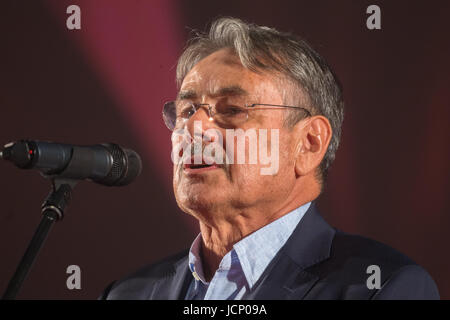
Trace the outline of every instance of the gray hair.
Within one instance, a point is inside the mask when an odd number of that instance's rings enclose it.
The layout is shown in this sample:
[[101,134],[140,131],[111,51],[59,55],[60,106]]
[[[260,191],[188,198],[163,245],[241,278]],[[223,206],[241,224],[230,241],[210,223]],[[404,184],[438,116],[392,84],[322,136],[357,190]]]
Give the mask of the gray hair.
[[[316,52],[303,40],[292,34],[278,31],[272,28],[250,24],[234,18],[220,18],[213,22],[208,34],[198,33],[191,39],[178,61],[177,70],[177,82],[180,87],[184,78],[197,62],[216,51],[226,48],[232,49],[239,58],[243,66],[255,72],[270,70],[280,72],[288,78],[299,90],[293,91],[294,101],[304,102],[305,98],[302,93],[305,91],[310,110],[313,115],[323,115],[329,120],[333,133],[328,149],[320,165],[320,179],[322,183],[326,178],[327,172],[334,159],[339,144],[344,113],[344,105],[341,85],[331,69],[320,55]],[[286,122],[290,127],[303,118],[300,113],[295,111],[286,118]]]

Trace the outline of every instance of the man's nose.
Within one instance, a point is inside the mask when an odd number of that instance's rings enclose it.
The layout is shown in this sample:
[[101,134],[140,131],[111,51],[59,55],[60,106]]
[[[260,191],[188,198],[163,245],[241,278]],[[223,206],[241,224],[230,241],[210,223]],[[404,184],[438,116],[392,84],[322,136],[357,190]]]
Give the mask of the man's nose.
[[[199,133],[195,131],[195,125],[197,122],[197,126],[201,123],[202,132],[210,128],[214,128],[215,126],[213,119],[210,117],[209,110],[208,106],[202,106],[189,118],[186,124],[186,127],[192,137],[194,137],[194,132]],[[200,121],[200,123],[198,122],[196,121]]]

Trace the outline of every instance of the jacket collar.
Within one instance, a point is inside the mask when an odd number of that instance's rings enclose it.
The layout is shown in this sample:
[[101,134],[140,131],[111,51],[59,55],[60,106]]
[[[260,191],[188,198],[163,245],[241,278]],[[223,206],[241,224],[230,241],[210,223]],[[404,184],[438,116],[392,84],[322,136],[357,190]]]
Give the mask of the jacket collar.
[[284,246],[279,252],[267,268],[253,289],[244,295],[243,299],[302,299],[319,279],[317,276],[306,271],[307,268],[327,259],[330,255],[332,241],[336,232],[332,227],[328,225],[320,215],[314,203],[312,203],[293,233]]
[[281,252],[289,257],[300,267],[304,269],[324,260],[330,256],[331,245],[336,231],[321,217],[314,202],[313,202],[296,228],[284,247]]

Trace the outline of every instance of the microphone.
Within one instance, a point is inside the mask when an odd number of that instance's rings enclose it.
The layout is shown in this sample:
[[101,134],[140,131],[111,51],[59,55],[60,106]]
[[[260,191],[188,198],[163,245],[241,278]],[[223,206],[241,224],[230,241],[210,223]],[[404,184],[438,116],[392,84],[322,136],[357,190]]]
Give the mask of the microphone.
[[129,184],[140,174],[142,167],[142,163],[139,155],[134,151],[129,149],[125,149],[114,143],[99,144],[90,146],[81,146],[48,142],[28,140],[21,140],[6,144],[0,154],[0,158],[11,162],[18,167],[22,169],[38,169],[45,176],[82,180],[87,179],[100,184],[108,186],[121,186]]

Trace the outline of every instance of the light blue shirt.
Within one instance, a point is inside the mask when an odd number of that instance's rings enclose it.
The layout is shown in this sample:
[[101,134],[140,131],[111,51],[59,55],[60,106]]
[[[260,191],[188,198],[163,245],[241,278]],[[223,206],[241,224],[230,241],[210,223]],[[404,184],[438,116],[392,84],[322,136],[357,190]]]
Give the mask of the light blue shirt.
[[207,282],[204,276],[200,252],[202,241],[201,232],[195,239],[190,249],[189,256],[189,267],[193,275],[193,279],[187,292],[186,297],[187,300],[238,300],[253,287],[271,261],[286,242],[308,209],[311,203],[309,202],[256,231],[234,244],[233,249],[224,256],[211,281]]

